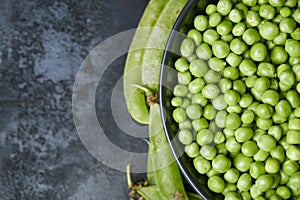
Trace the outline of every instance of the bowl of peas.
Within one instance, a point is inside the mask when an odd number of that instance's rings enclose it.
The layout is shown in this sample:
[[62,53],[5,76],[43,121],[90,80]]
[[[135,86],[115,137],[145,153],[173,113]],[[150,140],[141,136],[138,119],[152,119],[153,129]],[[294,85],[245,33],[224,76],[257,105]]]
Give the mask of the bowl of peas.
[[249,199],[300,199],[300,1],[294,0],[226,0],[212,1],[198,0],[189,2],[178,18],[167,44],[162,63],[160,82],[160,103],[164,127],[168,141],[178,164],[184,176],[194,190],[205,199],[224,199],[228,200]]

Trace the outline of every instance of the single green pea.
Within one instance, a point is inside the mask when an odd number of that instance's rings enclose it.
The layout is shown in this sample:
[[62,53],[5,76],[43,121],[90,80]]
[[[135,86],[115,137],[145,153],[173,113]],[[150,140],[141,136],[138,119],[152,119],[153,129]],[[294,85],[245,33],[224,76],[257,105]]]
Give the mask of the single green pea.
[[234,90],[240,93],[240,94],[244,94],[246,91],[246,86],[244,82],[245,81],[239,80],[234,80],[233,83],[233,90]]
[[285,0],[269,0],[269,4],[274,7],[283,7],[285,3]]
[[186,109],[191,103],[189,98],[183,98],[183,101],[181,105],[181,108],[185,108]]
[[259,103],[254,101],[255,102],[252,102],[250,106],[249,105],[248,110],[253,111],[251,112],[256,112],[256,106],[260,104]]
[[275,68],[273,64],[265,62],[261,62],[258,66],[257,71],[257,75],[261,76],[265,76],[270,78],[274,77],[275,73]]
[[255,74],[257,70],[256,64],[250,59],[246,59],[242,60],[242,61],[239,66],[239,70],[245,75],[247,76],[251,76]]
[[230,169],[231,165],[231,161],[226,156],[222,154],[218,154],[212,161],[212,165],[213,169],[220,173],[224,173]]
[[275,107],[275,109],[278,114],[279,115],[283,117],[288,117],[291,112],[292,112],[291,107],[288,101],[286,100],[281,100]]
[[255,79],[256,81],[257,77],[256,75],[253,75],[245,78],[245,83],[247,87],[247,88],[251,88],[254,87]]
[[292,38],[292,39],[296,40],[300,40],[300,27],[297,28],[290,34]]
[[240,99],[239,104],[242,108],[246,108],[251,105],[252,101],[253,103],[253,98],[250,94],[246,93],[244,94],[242,94]]
[[191,103],[196,104],[198,104],[203,107],[206,105],[207,105],[208,101],[208,99],[204,97],[201,93],[197,93],[195,94],[194,94],[192,98]]
[[278,90],[279,88],[279,83],[277,79],[275,78],[271,78],[270,81],[271,82],[270,85],[270,89],[274,90]]
[[261,130],[263,129],[256,128],[254,131],[254,135],[252,139],[253,140],[257,142],[259,138],[263,135],[266,135],[267,134],[266,130]]
[[186,85],[190,83],[192,79],[191,73],[188,71],[184,71],[186,72],[178,72],[177,75],[178,83],[184,85]]
[[222,78],[219,83],[219,87],[221,92],[224,93],[228,90],[230,90],[232,87],[232,82],[227,78]]
[[187,61],[183,58],[179,58],[174,64],[175,68],[180,72],[184,72],[188,70],[189,69],[189,65]]
[[[234,184],[230,184],[230,186],[232,187],[226,186],[229,185],[229,184],[228,184],[227,183],[225,188],[222,194],[226,195],[225,196],[225,200],[241,200],[241,199],[240,195],[236,192],[235,192],[236,190],[236,186]],[[227,190],[229,191],[226,191]]]
[[208,26],[208,20],[206,16],[204,15],[199,15],[195,17],[194,22],[194,26],[197,30],[202,31],[206,30]]
[[300,57],[300,42],[297,41],[292,39],[287,39],[285,45],[285,51],[292,57]]
[[291,18],[288,18],[281,20],[279,26],[280,31],[286,33],[291,33],[295,30],[296,26],[296,22]]
[[241,22],[242,18],[243,20],[243,15],[242,11],[238,10],[240,9],[235,8],[231,10],[229,14],[229,18],[233,23],[237,23]]
[[299,170],[299,165],[296,161],[292,160],[288,160],[284,162],[282,168],[283,172],[287,175],[290,176]]
[[281,20],[285,19],[284,18],[280,13],[278,14],[274,17],[272,21],[277,24],[279,24]]
[[224,98],[227,105],[237,105],[239,103],[240,99],[240,95],[237,91],[233,90],[227,90],[224,95]]
[[274,137],[276,141],[279,141],[280,140],[282,135],[283,135],[283,131],[281,127],[276,125],[275,125],[271,127],[270,127],[268,131],[268,134]]
[[190,63],[190,64],[189,68],[192,75],[196,77],[204,77],[204,76],[207,72],[208,71],[208,67],[206,63],[202,60],[201,59],[197,59]]
[[299,82],[300,80],[300,64],[295,64],[294,66],[293,64],[292,70],[294,74],[297,81]]
[[253,159],[249,157],[247,157],[241,153],[239,153],[235,155],[233,159],[233,164],[237,170],[238,169],[241,172],[246,172],[250,169],[250,165],[253,161]]
[[215,175],[219,176],[221,174],[219,173],[212,168],[206,173],[207,177],[217,176]]
[[222,15],[220,13],[216,12],[214,14],[213,12],[210,16],[209,14],[209,19],[208,23],[210,27],[216,27],[222,20]]
[[189,39],[191,38],[187,38],[183,40],[180,47],[180,53],[181,53],[183,57],[188,57],[192,55],[194,51],[194,44],[193,40]]
[[199,131],[203,129],[207,129],[209,126],[209,124],[207,120],[203,117],[199,119],[197,119],[192,121],[192,127],[195,131]]
[[291,118],[288,123],[288,129],[291,130],[296,130],[300,131],[300,118]]
[[273,113],[273,111],[274,111],[272,106],[268,104],[259,104],[256,108],[256,113],[258,116],[259,117],[264,119],[268,119],[271,118],[271,117]]
[[217,11],[217,6],[214,4],[210,4],[206,7],[206,11],[205,9],[207,15],[210,15]]
[[201,78],[197,78],[193,80],[188,84],[188,89],[191,93],[196,94],[200,92],[203,88],[205,85],[205,83],[203,79]]
[[224,68],[223,72],[223,76],[226,78],[230,79],[231,80],[237,80],[239,77],[239,70],[237,68],[233,67],[228,67]]
[[225,183],[223,179],[219,176],[212,176],[211,178],[210,176],[207,182],[208,188],[212,191],[217,193],[221,193],[225,188]]
[[291,70],[291,66],[287,64],[282,64],[278,66],[276,72],[277,70],[277,76],[279,77],[282,72],[287,70]]
[[207,84],[202,90],[202,94],[205,98],[209,99],[213,99],[217,97],[219,94],[220,90],[217,85],[211,84]]
[[190,143],[192,144],[186,145],[184,149],[186,154],[191,158],[195,158],[199,156],[200,154],[200,152],[199,145],[195,142]]
[[230,169],[226,171],[224,175],[224,179],[229,183],[233,183],[232,184],[237,182],[240,176],[240,174],[238,170],[234,168],[230,168]]
[[262,43],[257,43],[253,45],[250,50],[250,56],[252,60],[257,61],[259,62],[264,60],[266,58],[267,54],[267,50],[266,46]]
[[264,92],[268,89],[270,88],[270,82],[269,78],[265,77],[261,77],[257,79],[256,78],[254,85],[254,89],[260,92]]
[[274,174],[279,172],[280,168],[280,162],[276,159],[272,158],[268,158],[266,161],[265,165],[265,169],[267,173],[269,173]]
[[219,83],[219,82],[221,79],[221,74],[218,72],[212,70],[208,70],[204,77],[204,80],[206,84],[208,84]]
[[238,22],[240,23],[235,24],[232,29],[232,34],[237,37],[242,36],[246,30],[247,27],[245,23],[243,22]]
[[208,129],[202,129],[197,133],[196,138],[196,142],[201,146],[208,144],[212,142],[214,138],[214,135],[212,131]]
[[264,4],[260,6],[259,11],[259,15],[263,18],[270,20],[274,18],[276,13],[276,9],[273,7],[267,4]]
[[291,90],[287,92],[286,97],[286,98],[290,104],[292,108],[296,108],[300,106],[300,98],[299,93],[294,90]]
[[294,20],[298,23],[300,23],[300,14],[299,1],[298,3],[298,7],[294,12],[292,16]]
[[202,35],[199,31],[195,29],[191,29],[187,34],[187,37],[192,39],[197,47],[199,45],[202,43]]
[[283,32],[279,32],[281,33],[273,39],[274,44],[277,45],[284,45],[288,36],[287,33]]
[[215,119],[216,125],[220,128],[224,128],[225,126],[225,120],[227,115],[226,111],[220,110],[222,111],[217,112]]
[[296,172],[292,175],[291,176],[288,183],[287,184],[287,185],[290,189],[292,193],[292,195],[296,197],[296,198],[300,196],[300,172]]
[[178,134],[178,138],[181,143],[187,145],[192,143],[193,141],[193,136],[192,132],[188,129],[181,129]]
[[172,97],[171,104],[172,106],[177,107],[181,106],[183,101],[181,97],[174,97],[173,99]]
[[218,40],[212,43],[212,51],[214,55],[218,58],[224,58],[229,54],[230,50],[230,49],[229,45],[225,42],[221,40]]
[[233,39],[230,43],[230,48],[232,52],[238,55],[240,55],[244,53],[248,48],[247,44],[246,44],[241,40],[242,39],[237,38]]
[[218,97],[212,100],[212,104],[215,109],[218,110],[222,110],[226,109],[227,105],[225,101],[224,95],[219,95]]
[[231,52],[231,54],[230,52],[226,58],[226,61],[230,66],[235,67],[239,66],[240,62],[242,61],[242,57],[235,54]]
[[275,46],[271,51],[271,61],[275,64],[280,64],[284,63],[287,60],[288,56],[287,52],[283,47],[279,46]]
[[258,118],[256,121],[256,126],[261,129],[263,130],[267,130],[271,127],[273,123],[272,119]]
[[246,21],[249,25],[253,27],[258,27],[256,26],[260,25],[261,21],[261,19],[258,13],[258,12],[250,10],[249,12],[248,10],[246,17]]
[[260,40],[260,36],[257,30],[252,28],[247,29],[244,33],[243,32],[242,38],[245,43],[249,45],[252,45],[256,43]]
[[297,0],[286,0],[285,4],[284,5],[291,8],[296,6],[297,4]]
[[246,110],[242,115],[241,117],[241,121],[245,124],[251,124],[254,120],[254,118],[255,116],[253,112],[249,110]]
[[234,38],[234,37],[230,32],[229,34],[223,35],[221,36],[221,40],[225,42],[230,43]]
[[259,32],[262,38],[263,38],[267,40],[273,40],[279,33],[279,29],[277,25],[275,23],[267,21],[267,22],[264,23],[259,26]]
[[199,157],[194,158],[193,162],[194,166],[196,169],[200,174],[204,174],[208,172],[211,168],[211,163],[207,160],[205,158],[201,157],[197,156]]
[[258,147],[256,143],[257,142],[251,141],[247,141],[243,143],[241,149],[242,152],[245,156],[250,157],[254,156],[257,152],[258,151]]
[[210,59],[212,56],[212,51],[208,44],[206,43],[201,43],[196,49],[196,54],[199,59],[206,60]]
[[251,7],[255,6],[257,4],[257,0],[242,0],[243,3],[248,6]]
[[202,115],[202,107],[200,105],[196,104],[193,104],[189,105],[186,109],[186,113],[189,118],[193,120],[193,119],[197,119],[201,117]]
[[216,115],[216,111],[214,107],[212,106],[214,105],[208,104],[204,107],[203,111],[203,115],[206,119],[210,120],[214,119]]
[[237,141],[235,138],[236,137],[231,137],[227,139],[225,144],[226,148],[229,152],[235,153],[239,152],[241,148],[241,144],[238,142]]
[[252,129],[250,128],[245,127],[242,127],[238,128],[235,132],[235,137],[237,141],[241,143],[244,142],[248,141],[249,140],[253,137],[254,133]]
[[186,120],[186,113],[184,109],[179,107],[180,108],[176,108],[173,112],[173,119],[178,123],[180,123]]
[[209,59],[208,64],[211,69],[218,72],[223,70],[225,68],[226,64],[227,63],[222,60],[222,59],[215,57],[213,57]]
[[238,105],[232,105],[227,107],[226,111],[229,113],[235,113],[240,114],[241,113],[243,109],[237,104]]
[[264,166],[263,162],[259,162],[261,161],[257,162],[254,162],[250,164],[250,168],[249,172],[252,178],[256,179],[260,176],[264,174],[265,174],[265,164]]
[[250,89],[252,96],[253,96],[255,100],[260,101],[261,101],[261,98],[263,94],[263,92],[261,92],[255,89],[256,88],[251,88],[251,91]]
[[242,2],[240,2],[236,4],[235,7],[236,8],[242,12],[244,17],[245,15],[246,17],[246,15],[248,11],[248,7]]
[[263,162],[264,161],[268,158],[269,154],[269,152],[267,152],[261,149],[258,150],[258,151],[253,157],[255,161],[259,161]]
[[192,125],[190,120],[188,119],[178,124],[178,128],[181,129],[192,129]]
[[227,20],[223,20],[220,24],[217,25],[216,29],[219,35],[226,35],[230,33],[233,27],[233,25],[231,21]]
[[187,61],[190,63],[198,58],[197,57],[195,54],[191,54],[193,55],[186,57]]
[[286,186],[279,186],[276,190],[276,192],[281,198],[286,199],[290,199],[292,194],[291,193],[290,189]]
[[228,151],[227,151],[225,143],[220,143],[222,144],[217,144],[215,145],[217,149],[219,155],[220,154],[227,155]]
[[244,192],[249,190],[252,185],[252,178],[249,173],[243,173],[239,178],[237,183],[237,187],[239,190],[240,191],[244,191]]
[[281,182],[280,180],[280,185],[286,185],[288,182],[290,176],[283,172],[282,168],[280,171],[280,176]]
[[260,191],[264,192],[271,188],[272,184],[273,184],[274,180],[272,176],[267,174],[264,174],[260,176],[256,179],[255,184],[259,189]]
[[281,163],[283,163],[285,159],[285,152],[284,148],[280,145],[279,145],[275,147],[270,153],[272,157],[273,158],[277,160]]
[[203,34],[203,41],[208,44],[211,45],[220,38],[219,37],[219,36],[216,30],[212,29],[207,29]]
[[219,2],[218,0],[217,7],[217,12],[218,12],[224,16],[228,15],[229,14],[231,10],[233,5],[231,1],[229,0],[220,0]]
[[270,135],[262,135],[258,140],[258,142],[257,140],[258,147],[264,151],[269,152],[275,148],[276,146],[276,140]]
[[284,7],[280,8],[280,13],[283,17],[287,18],[285,17],[289,17],[292,13],[292,12],[289,7]]
[[179,84],[174,87],[174,91],[173,92],[175,96],[184,97],[189,93],[187,92],[189,92],[187,87],[188,86]]

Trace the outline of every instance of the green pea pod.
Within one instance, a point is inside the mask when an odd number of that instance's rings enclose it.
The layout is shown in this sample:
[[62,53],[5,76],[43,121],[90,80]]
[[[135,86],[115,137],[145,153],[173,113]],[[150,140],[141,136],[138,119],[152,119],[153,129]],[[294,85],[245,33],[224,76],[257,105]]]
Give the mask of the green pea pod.
[[161,194],[162,199],[171,200],[171,199],[178,200],[187,200],[188,198],[186,193],[184,187],[181,175],[177,164],[169,147],[162,125],[161,117],[160,112],[159,106],[157,103],[150,106],[149,123],[149,130],[150,144],[153,144],[153,151],[151,157],[153,158],[152,163],[153,168],[155,176],[157,187],[158,185],[160,196]]

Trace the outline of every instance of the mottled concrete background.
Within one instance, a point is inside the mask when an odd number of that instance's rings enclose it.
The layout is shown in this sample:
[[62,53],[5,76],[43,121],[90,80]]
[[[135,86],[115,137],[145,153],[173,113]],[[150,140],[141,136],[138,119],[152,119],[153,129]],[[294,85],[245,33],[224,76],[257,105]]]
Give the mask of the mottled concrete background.
[[[82,61],[95,46],[108,37],[131,28],[135,28],[146,4],[147,0],[0,0],[0,200],[34,200],[38,199],[57,200],[117,200],[128,199],[125,174],[105,166],[91,156],[82,144],[76,132],[73,120],[71,102],[72,88],[76,73]],[[98,117],[108,121],[103,126],[109,132],[111,141],[123,148],[133,151],[146,151],[146,144],[139,139],[130,137],[117,128],[113,121],[109,105],[109,99],[114,85],[122,74],[125,56],[114,62],[106,72],[97,92],[97,108]],[[143,178],[142,174],[134,176],[137,180]]]

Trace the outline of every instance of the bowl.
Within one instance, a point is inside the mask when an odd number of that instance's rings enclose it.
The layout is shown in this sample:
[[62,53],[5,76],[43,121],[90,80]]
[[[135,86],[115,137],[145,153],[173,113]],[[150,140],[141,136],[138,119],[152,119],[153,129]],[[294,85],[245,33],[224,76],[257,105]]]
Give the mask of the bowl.
[[[170,104],[172,96],[172,89],[177,84],[176,71],[172,68],[176,59],[180,57],[179,49],[181,42],[186,36],[187,31],[193,26],[193,20],[196,15],[201,13],[199,7],[205,7],[209,3],[213,3],[216,1],[198,0],[190,0],[187,4],[182,11],[174,25],[173,30],[170,35],[164,53],[160,75],[160,80],[159,97],[160,105],[162,116],[163,125],[166,135],[168,141],[177,163],[182,173],[186,180],[194,191],[199,194],[202,198],[206,200],[211,199],[218,199],[218,194],[214,193],[208,189],[207,184],[207,176],[199,174],[194,167],[192,159],[187,156],[184,152],[184,145],[178,140],[177,133],[178,128],[174,125],[176,124],[172,118],[172,110],[174,109]],[[221,200],[225,197],[219,196]]]

